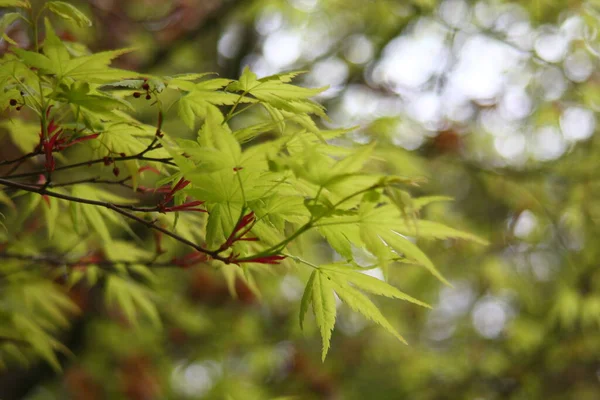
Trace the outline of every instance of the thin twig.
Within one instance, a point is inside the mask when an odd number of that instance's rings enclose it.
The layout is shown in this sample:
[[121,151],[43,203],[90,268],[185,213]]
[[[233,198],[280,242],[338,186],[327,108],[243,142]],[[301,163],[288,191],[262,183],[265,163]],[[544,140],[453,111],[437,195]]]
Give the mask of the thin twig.
[[18,183],[4,178],[0,178],[0,184],[10,187],[21,189],[30,192],[57,198],[69,201],[74,202],[102,207],[112,210],[149,228],[160,232],[192,248],[201,253],[208,255],[214,259],[222,261],[229,264],[231,260],[227,257],[219,256],[220,251],[212,251],[204,248],[191,241],[184,238],[174,233],[155,224],[154,221],[148,221],[130,212],[130,211],[139,212],[160,212],[159,206],[151,207],[138,207],[130,205],[117,204],[101,201],[82,198],[77,197],[54,192],[43,187],[39,187]]

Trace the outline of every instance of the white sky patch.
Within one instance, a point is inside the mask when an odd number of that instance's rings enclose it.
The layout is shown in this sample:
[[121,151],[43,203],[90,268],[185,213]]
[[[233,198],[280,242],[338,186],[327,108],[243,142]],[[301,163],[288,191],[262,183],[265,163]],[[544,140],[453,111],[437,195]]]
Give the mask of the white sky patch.
[[537,131],[534,137],[532,145],[530,147],[531,152],[534,156],[536,158],[541,161],[547,161],[556,159],[562,155],[566,150],[566,144],[558,128],[554,126],[544,126]]
[[559,31],[552,27],[542,27],[535,41],[534,48],[539,57],[549,62],[559,62],[564,58],[567,52],[569,43],[568,39],[563,35],[561,35]]
[[382,60],[379,65],[381,69],[379,69],[377,78],[384,80],[378,83],[386,83],[393,87],[417,88],[426,82],[437,72],[443,70],[445,60],[447,59],[448,51],[444,43],[445,35],[434,33],[415,36],[402,36],[393,40],[386,46]]
[[482,35],[475,35],[468,39],[458,53],[459,60],[451,77],[457,87],[467,96],[474,100],[494,98],[500,94],[505,84],[505,72],[518,66],[523,56],[516,50],[507,45]]
[[512,313],[509,305],[501,299],[489,296],[491,297],[484,298],[477,302],[472,313],[472,321],[473,325],[479,334],[484,337],[490,339],[494,339],[500,336],[504,329]]
[[362,64],[366,63],[372,59],[374,52],[374,48],[372,43],[366,36],[362,35],[354,35],[347,39],[346,47],[344,51],[344,55],[348,61],[354,64]]
[[514,235],[520,238],[525,238],[531,234],[537,225],[537,218],[530,210],[525,210],[520,213],[514,225],[513,229]]
[[594,67],[592,62],[587,52],[581,49],[577,49],[572,53],[567,56],[564,62],[564,68],[566,76],[571,80],[575,82],[582,82],[588,79],[592,73]]
[[273,33],[281,28],[283,24],[283,15],[279,12],[275,12],[270,10],[266,10],[260,15],[255,23],[255,30],[262,35],[267,35]]
[[497,152],[503,157],[507,159],[517,159],[524,154],[526,147],[526,140],[524,135],[518,133],[513,135],[505,137],[498,137],[494,139],[494,146]]
[[199,397],[209,391],[214,385],[216,380],[220,378],[222,371],[221,365],[213,361],[208,361],[204,362],[196,362],[188,365],[183,363],[174,368],[171,377],[171,382],[175,390],[180,393],[190,396]]
[[301,48],[302,40],[301,36],[298,32],[285,30],[286,31],[279,31],[269,35],[266,39],[263,45],[263,53],[267,62],[277,68],[284,68],[289,66],[296,62],[301,55]]
[[560,119],[560,126],[566,140],[571,141],[584,140],[591,137],[595,130],[596,120],[594,114],[591,110],[580,107],[568,107],[563,113]]
[[531,97],[527,94],[523,88],[519,87],[509,87],[504,93],[500,102],[500,112],[505,119],[512,120],[519,120],[524,118],[531,113],[533,104]]

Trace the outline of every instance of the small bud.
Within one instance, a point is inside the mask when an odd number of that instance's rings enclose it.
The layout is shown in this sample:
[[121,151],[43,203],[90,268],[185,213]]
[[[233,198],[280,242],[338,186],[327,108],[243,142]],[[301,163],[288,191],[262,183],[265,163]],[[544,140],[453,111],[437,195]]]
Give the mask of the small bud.
[[10,102],[9,102],[11,106],[16,106],[17,104],[17,100],[15,99],[10,99]]
[[115,166],[113,169],[113,171],[112,171],[115,176],[118,176],[120,172],[120,169],[119,168]]
[[133,95],[133,97],[138,98],[141,96],[141,93],[137,92],[134,92]]
[[143,89],[147,91],[147,89],[148,91],[150,87],[148,83],[144,83],[142,86]]
[[126,154],[124,153],[120,153],[120,156],[124,158],[125,156],[126,158]]
[[147,99],[145,100],[150,100],[151,99],[151,95],[149,94],[147,94],[145,98]]
[[19,106],[15,108],[17,109],[15,110],[20,111],[22,107],[22,106]]
[[105,156],[103,159],[103,161],[104,165],[108,166],[109,165],[112,163],[112,160]]

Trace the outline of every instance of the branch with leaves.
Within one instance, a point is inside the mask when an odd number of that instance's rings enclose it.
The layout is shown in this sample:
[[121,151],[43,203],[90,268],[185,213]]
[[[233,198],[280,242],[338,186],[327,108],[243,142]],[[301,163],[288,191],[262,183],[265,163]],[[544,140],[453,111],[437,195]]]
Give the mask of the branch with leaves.
[[[344,147],[331,144],[349,130],[327,130],[318,125],[318,118],[327,118],[323,106],[310,99],[326,88],[304,88],[290,83],[302,73],[292,72],[259,78],[247,68],[237,81],[199,73],[170,76],[150,76],[110,67],[112,60],[132,50],[126,49],[90,54],[83,48],[67,46],[55,32],[50,15],[83,26],[90,25],[86,16],[69,4],[52,0],[34,12],[26,0],[0,3],[22,8],[18,16],[30,24],[36,38],[33,49],[12,48],[0,61],[0,110],[9,110],[16,122],[4,125],[13,140],[26,151],[22,157],[0,161],[0,165],[14,165],[9,173],[0,178],[0,185],[12,190],[0,191],[0,201],[7,205],[6,230],[0,233],[1,257],[9,263],[25,263],[67,267],[68,282],[80,280],[82,269],[106,268],[108,299],[134,321],[142,314],[159,326],[159,313],[146,288],[131,280],[119,267],[188,267],[199,264],[209,265],[222,272],[231,289],[238,279],[257,291],[255,276],[274,265],[283,263],[302,275],[310,267],[310,275],[301,304],[301,325],[310,303],[323,340],[323,359],[327,353],[336,316],[334,293],[351,308],[403,340],[363,291],[427,306],[388,283],[365,275],[353,248],[363,250],[386,277],[398,262],[418,263],[444,283],[449,284],[418,245],[421,240],[457,238],[479,243],[486,243],[474,235],[420,217],[420,210],[432,202],[448,200],[441,197],[412,198],[410,190],[419,180],[381,174],[369,167],[378,144]],[[315,260],[298,242],[309,231],[316,233],[330,248],[330,259]],[[92,178],[77,176],[79,167],[109,165],[120,163],[129,171],[126,179],[108,179],[95,167]],[[92,239],[78,242],[80,254],[105,254],[91,259],[56,256],[64,246],[59,237],[70,235],[77,241],[84,233]],[[157,242],[154,256],[143,249],[145,243],[122,217],[154,232],[156,238],[173,238],[173,243]],[[38,155],[44,158],[44,170],[14,174],[23,161]],[[158,113],[155,127],[137,120],[132,111],[147,106]],[[184,132],[175,133],[163,130],[163,119],[176,115]],[[66,147],[90,159],[70,164],[60,157]],[[47,229],[22,235],[22,226],[28,221],[38,221]],[[149,170],[157,174],[153,189],[140,183],[142,172]],[[56,366],[55,355],[45,347],[38,352]],[[42,16],[46,35],[41,42],[36,41]],[[99,184],[121,188],[125,194],[115,194]],[[173,258],[159,262],[166,245]],[[229,125],[244,115],[251,116],[245,124]],[[181,256],[176,243],[194,250]],[[128,240],[114,233],[116,227],[129,234]],[[69,172],[69,180],[57,181],[60,172]],[[18,119],[16,112],[24,108],[31,111]],[[342,262],[332,262],[334,252],[341,256]],[[160,193],[150,199],[140,193]],[[117,177],[121,170],[114,165],[112,173]],[[23,183],[23,178],[34,178],[37,182]],[[18,234],[26,244],[15,243]],[[98,277],[94,274],[89,283],[96,284]],[[264,135],[275,139],[263,141]]]

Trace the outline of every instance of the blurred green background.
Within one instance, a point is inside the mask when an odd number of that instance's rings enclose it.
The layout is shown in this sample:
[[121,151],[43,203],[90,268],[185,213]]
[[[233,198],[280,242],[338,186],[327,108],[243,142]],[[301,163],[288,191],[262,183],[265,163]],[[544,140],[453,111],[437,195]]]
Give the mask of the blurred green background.
[[[471,1],[463,0],[92,0],[72,2],[94,20],[93,30],[77,31],[71,26],[56,26],[63,40],[80,40],[96,51],[134,46],[139,50],[119,60],[119,67],[160,75],[188,72],[217,72],[223,77],[236,78],[247,64],[260,77],[288,70],[307,70],[299,85],[331,87],[317,98],[325,105],[332,120],[319,122],[326,128],[357,126],[350,139],[362,143],[378,140],[378,152],[392,163],[379,166],[393,174],[428,178],[413,194],[452,196],[455,201],[428,206],[422,214],[489,239],[487,248],[456,241],[429,243],[425,250],[454,287],[445,287],[420,268],[406,265],[391,269],[392,284],[434,306],[430,311],[407,303],[375,299],[389,320],[410,343],[406,346],[342,305],[327,361],[320,362],[320,338],[310,318],[303,333],[298,327],[297,316],[305,279],[289,272],[260,277],[261,299],[239,281],[237,298],[232,298],[221,275],[203,267],[176,274],[164,271],[159,288],[167,302],[164,331],[130,329],[108,312],[100,312],[92,290],[71,293],[84,311],[64,338],[79,360],[66,363],[64,375],[57,375],[43,365],[28,369],[14,369],[0,375],[0,393],[24,393],[26,399],[284,399],[514,399],[600,399],[600,245],[600,201],[600,145],[596,130],[596,113],[600,106],[600,3],[596,0]],[[9,37],[27,46],[27,32],[17,23],[9,28]],[[182,123],[173,118],[165,122],[165,130],[176,133]],[[151,119],[150,109],[138,112],[141,119]],[[332,252],[315,242],[315,252]],[[231,124],[245,124],[241,117]]]

